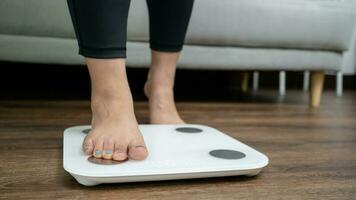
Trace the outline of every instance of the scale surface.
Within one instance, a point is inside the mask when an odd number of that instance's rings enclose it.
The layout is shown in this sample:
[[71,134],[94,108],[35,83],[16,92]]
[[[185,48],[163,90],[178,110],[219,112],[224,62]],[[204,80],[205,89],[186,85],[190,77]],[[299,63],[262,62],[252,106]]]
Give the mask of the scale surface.
[[64,132],[63,163],[64,169],[68,172],[82,185],[91,186],[106,183],[134,182],[181,179],[243,175],[252,176],[257,175],[268,163],[268,158],[263,154],[216,129],[206,126],[200,125],[186,124],[184,125],[139,125],[139,128],[143,135],[149,152],[147,159],[143,161],[138,161],[130,160],[122,162],[107,161],[102,159],[98,159],[85,155],[82,151],[82,143],[86,135],[90,131],[90,126],[86,125],[67,128]]

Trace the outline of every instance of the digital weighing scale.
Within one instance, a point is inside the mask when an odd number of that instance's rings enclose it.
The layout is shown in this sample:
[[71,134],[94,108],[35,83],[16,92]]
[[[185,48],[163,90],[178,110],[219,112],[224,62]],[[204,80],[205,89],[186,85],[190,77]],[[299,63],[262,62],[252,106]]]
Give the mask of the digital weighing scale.
[[98,159],[84,154],[82,150],[82,143],[86,135],[90,130],[91,127],[87,125],[67,128],[64,132],[63,163],[64,169],[68,172],[82,185],[91,186],[106,183],[135,182],[180,179],[185,179],[242,175],[253,176],[258,174],[268,163],[268,158],[263,154],[216,129],[207,126],[199,125],[186,124],[184,125],[138,125],[143,136],[150,155],[143,161],[128,160],[123,162],[119,162],[111,160]]

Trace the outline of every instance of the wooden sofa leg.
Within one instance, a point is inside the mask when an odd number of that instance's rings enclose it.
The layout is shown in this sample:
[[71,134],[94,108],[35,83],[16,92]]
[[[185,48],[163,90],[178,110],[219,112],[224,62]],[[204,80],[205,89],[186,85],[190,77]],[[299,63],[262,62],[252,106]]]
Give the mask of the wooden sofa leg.
[[313,71],[311,74],[311,87],[309,92],[310,96],[309,98],[310,106],[310,107],[314,108],[319,107],[321,99],[323,87],[324,81],[324,76],[325,76],[323,71]]
[[248,90],[249,74],[248,72],[243,72],[242,75],[241,84],[241,88],[242,92],[247,92]]

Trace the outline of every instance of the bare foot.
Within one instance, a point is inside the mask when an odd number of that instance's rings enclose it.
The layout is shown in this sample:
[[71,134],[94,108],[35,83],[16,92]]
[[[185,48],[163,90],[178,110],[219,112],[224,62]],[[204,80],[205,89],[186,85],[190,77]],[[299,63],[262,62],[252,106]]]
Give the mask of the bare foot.
[[83,143],[83,149],[86,154],[95,156],[97,158],[112,159],[120,161],[128,159],[141,160],[145,159],[148,154],[143,138],[138,128],[138,124],[134,114],[133,103],[131,93],[128,84],[124,65],[124,61],[97,59],[86,59],[91,77],[92,85],[92,98],[91,102],[92,116],[92,128],[86,137]]
[[151,50],[151,64],[147,80],[144,87],[144,92],[149,100],[150,119],[150,123],[155,124],[183,124],[186,123],[182,120],[177,111],[174,99],[174,92],[173,92],[175,76],[176,69],[176,65],[179,57],[179,52],[162,52]]

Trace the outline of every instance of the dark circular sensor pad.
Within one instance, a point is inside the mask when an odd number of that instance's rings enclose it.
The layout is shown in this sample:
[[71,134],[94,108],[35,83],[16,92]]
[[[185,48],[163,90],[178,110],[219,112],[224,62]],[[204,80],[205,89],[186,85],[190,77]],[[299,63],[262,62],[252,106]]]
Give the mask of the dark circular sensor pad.
[[82,130],[83,133],[88,134],[89,133],[91,129],[89,128],[90,129],[86,129]]
[[210,155],[214,157],[225,159],[241,159],[247,156],[243,153],[238,151],[225,149],[217,149],[209,152]]
[[179,127],[181,128],[176,128],[176,131],[184,133],[199,133],[203,131],[202,129],[191,127]]

